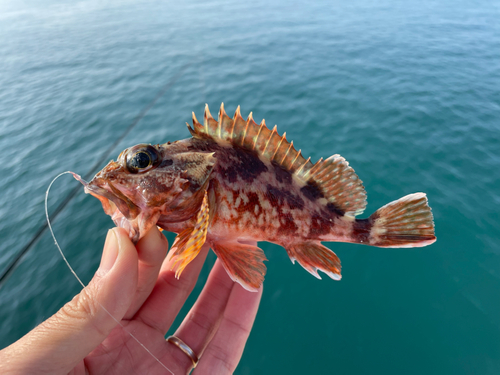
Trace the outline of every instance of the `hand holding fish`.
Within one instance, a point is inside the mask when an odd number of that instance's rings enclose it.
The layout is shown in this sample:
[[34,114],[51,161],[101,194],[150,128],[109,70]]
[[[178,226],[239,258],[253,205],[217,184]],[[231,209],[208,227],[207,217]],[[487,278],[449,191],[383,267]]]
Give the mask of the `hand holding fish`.
[[[18,341],[0,352],[0,374],[34,373],[67,374],[122,374],[137,373],[160,374],[187,374],[193,367],[192,358],[171,342],[165,340],[165,335],[195,284],[207,253],[209,246],[204,246],[198,255],[184,271],[182,279],[176,280],[170,259],[164,260],[168,247],[166,239],[154,225],[135,246],[129,239],[127,232],[120,228],[109,230],[100,266],[90,284],[53,316],[41,324]],[[208,373],[229,374],[235,369],[240,359],[260,302],[262,288],[256,293],[249,293],[229,278],[222,265],[217,261],[199,298],[174,335],[185,342],[200,359],[193,374],[204,374]],[[109,314],[121,321],[120,326]]]

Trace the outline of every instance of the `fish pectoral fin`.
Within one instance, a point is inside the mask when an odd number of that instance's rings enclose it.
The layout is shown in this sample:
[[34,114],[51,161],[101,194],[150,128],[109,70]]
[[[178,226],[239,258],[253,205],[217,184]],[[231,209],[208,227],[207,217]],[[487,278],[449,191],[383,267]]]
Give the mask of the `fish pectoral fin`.
[[187,228],[178,234],[167,257],[167,261],[172,261],[172,270],[175,270],[175,277],[178,279],[185,268],[199,253],[206,239],[209,221],[209,208],[207,194],[206,192],[199,212],[198,213],[196,223],[193,228]]
[[232,241],[222,242],[212,242],[212,248],[232,280],[239,283],[242,287],[249,291],[257,291],[263,283],[266,272],[266,267],[263,262],[267,260],[262,249],[252,245]]
[[335,280],[341,280],[341,266],[340,261],[336,254],[318,241],[307,241],[305,242],[292,244],[286,247],[287,252],[293,264],[295,260],[305,269],[314,276],[320,279],[321,278],[317,271],[319,270],[327,274],[331,278]]

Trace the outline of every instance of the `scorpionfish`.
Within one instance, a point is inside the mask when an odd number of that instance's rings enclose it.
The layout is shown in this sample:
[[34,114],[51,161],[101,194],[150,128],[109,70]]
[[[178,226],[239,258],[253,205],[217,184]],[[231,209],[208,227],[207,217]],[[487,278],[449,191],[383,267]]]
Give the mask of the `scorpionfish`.
[[342,278],[340,260],[322,241],[348,242],[381,247],[419,247],[429,245],[435,241],[433,217],[424,193],[411,194],[385,205],[366,219],[355,218],[366,208],[366,193],[362,182],[343,157],[336,155],[313,163],[294,148],[293,143],[277,133],[276,126],[270,131],[263,120],[259,126],[252,118],[252,112],[245,121],[238,106],[232,119],[227,115],[222,104],[216,121],[206,105],[203,124],[199,122],[193,112],[193,127],[187,124],[192,138],[155,145],[139,144],[123,151],[116,161],[111,161],[88,183],[74,175],[85,187],[85,191],[98,198],[117,226],[125,228],[135,244],[153,225],[178,234],[168,255],[178,278],[189,263],[196,257],[204,243],[208,243],[222,263],[229,276],[248,290],[256,291],[262,283],[266,272],[264,251],[253,245],[256,241],[268,241],[284,247],[293,263],[297,262],[314,276],[320,278],[318,271],[322,271],[335,280]]

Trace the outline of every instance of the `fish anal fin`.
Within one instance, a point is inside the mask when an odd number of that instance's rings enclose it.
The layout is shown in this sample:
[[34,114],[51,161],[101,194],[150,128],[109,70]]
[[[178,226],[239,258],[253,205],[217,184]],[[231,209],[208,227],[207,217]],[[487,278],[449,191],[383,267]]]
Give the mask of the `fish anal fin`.
[[212,248],[232,280],[239,283],[245,289],[251,291],[257,291],[263,283],[266,272],[266,267],[263,262],[267,260],[262,250],[256,246],[240,243],[235,240],[233,241],[220,241],[212,243]]
[[305,269],[314,276],[321,279],[318,270],[324,272],[331,278],[335,280],[341,280],[341,266],[340,261],[336,254],[318,241],[305,241],[307,242],[295,243],[285,247],[293,264],[296,261]]
[[168,254],[167,259],[168,261],[172,261],[172,270],[175,270],[175,277],[179,278],[181,274],[186,267],[199,253],[206,240],[207,231],[209,222],[209,207],[207,193],[206,191],[204,197],[199,213],[198,213],[195,226],[184,230],[178,234]]

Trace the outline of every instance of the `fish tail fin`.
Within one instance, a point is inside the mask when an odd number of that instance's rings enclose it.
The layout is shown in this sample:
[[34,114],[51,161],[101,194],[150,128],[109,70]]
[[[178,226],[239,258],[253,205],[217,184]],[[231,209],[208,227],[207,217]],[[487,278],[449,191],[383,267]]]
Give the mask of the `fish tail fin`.
[[368,219],[354,220],[353,235],[355,242],[368,244],[374,246],[399,248],[420,247],[430,245],[436,241],[433,218],[431,210],[427,203],[427,196],[423,193],[414,193],[401,198],[382,207],[373,214]]

